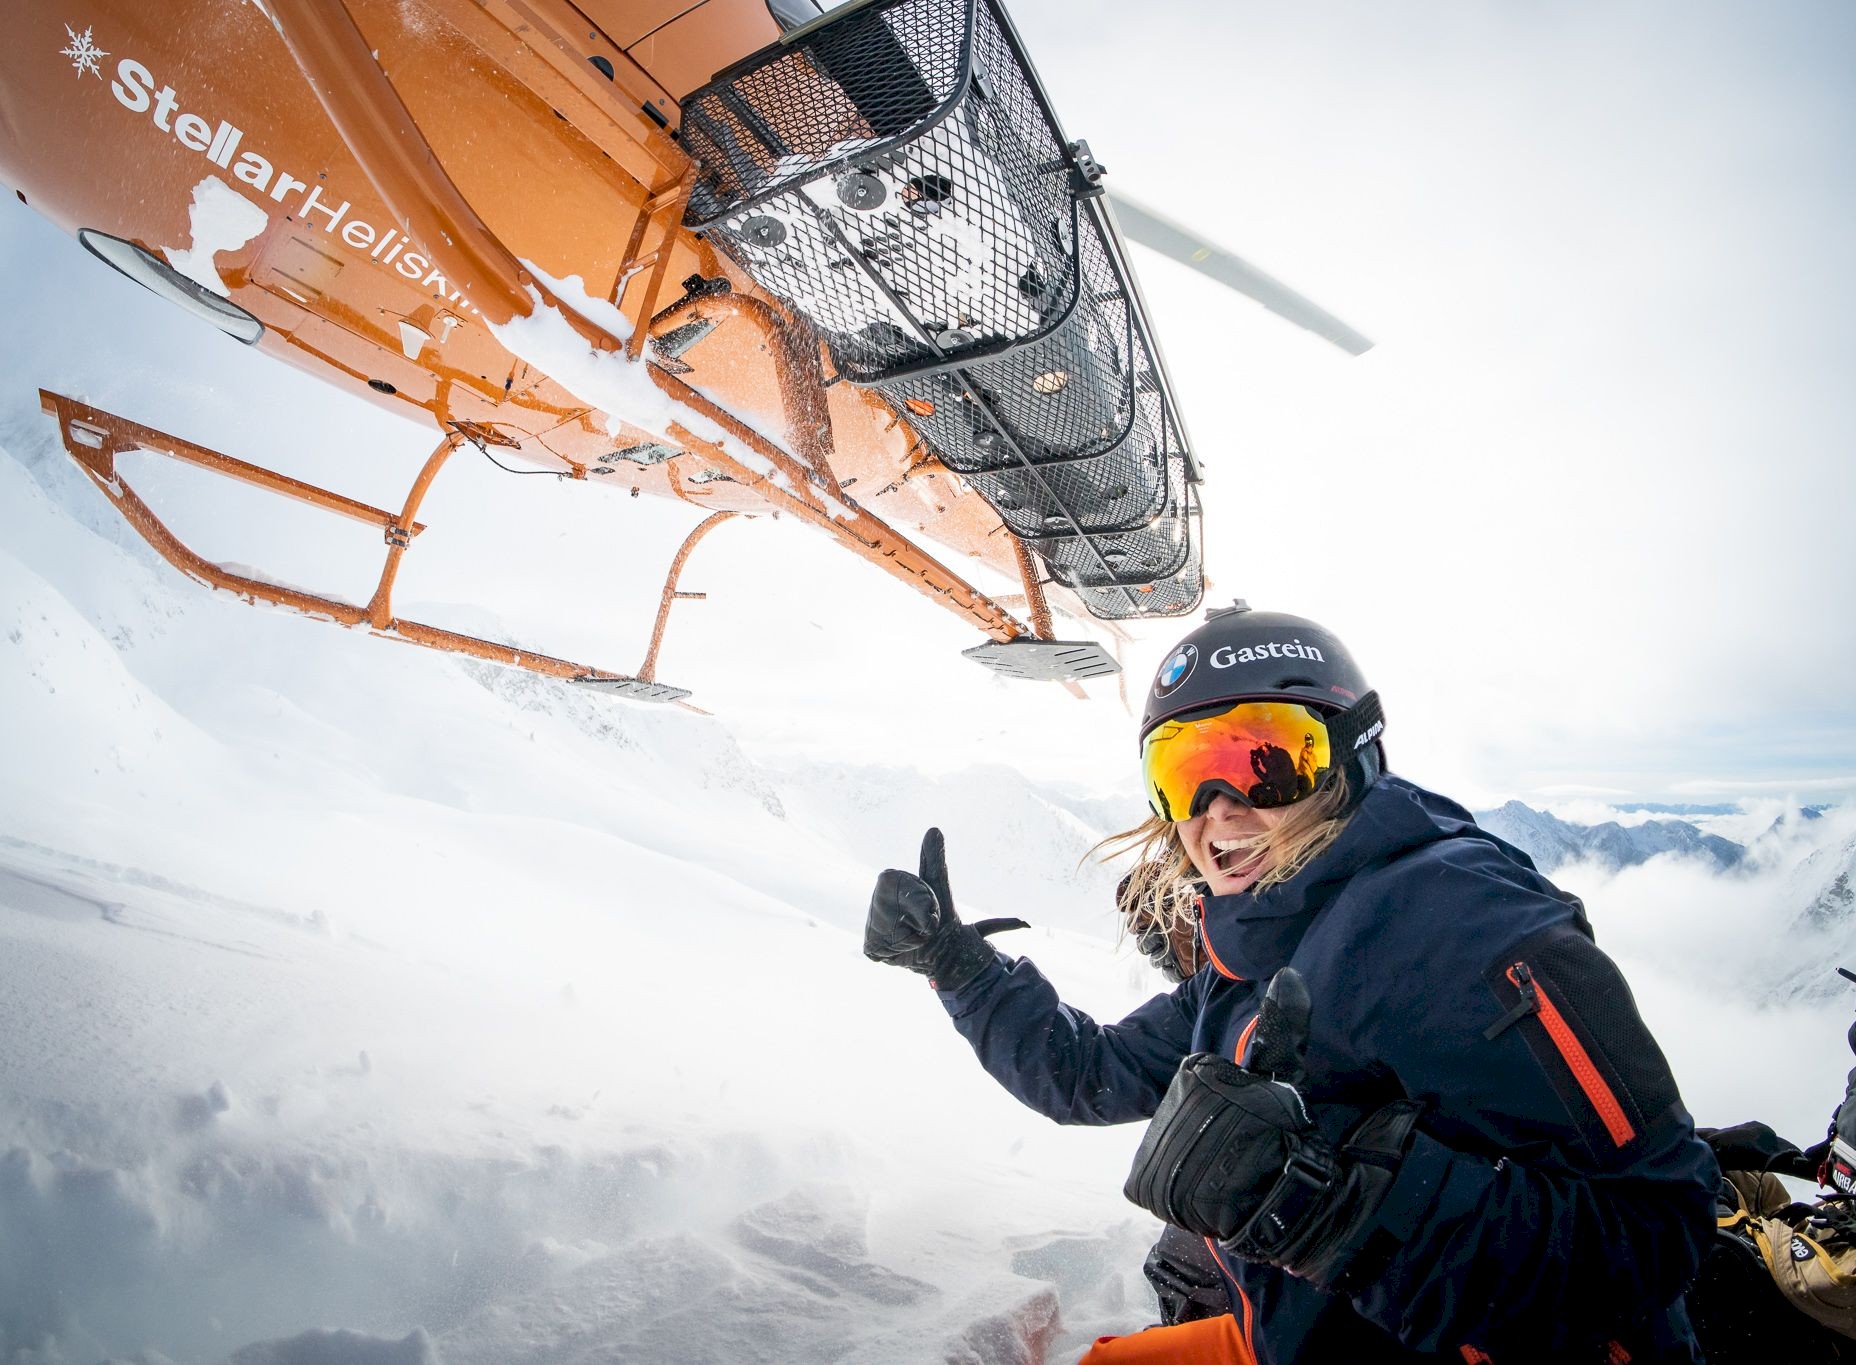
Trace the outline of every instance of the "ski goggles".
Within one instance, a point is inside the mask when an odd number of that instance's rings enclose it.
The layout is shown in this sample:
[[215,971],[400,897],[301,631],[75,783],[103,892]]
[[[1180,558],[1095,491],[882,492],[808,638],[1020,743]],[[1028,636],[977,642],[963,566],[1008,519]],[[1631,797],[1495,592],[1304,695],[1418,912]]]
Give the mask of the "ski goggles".
[[1277,701],[1240,701],[1162,721],[1142,743],[1143,786],[1153,811],[1163,819],[1179,823],[1203,813],[1213,796],[1221,792],[1248,806],[1267,809],[1292,805],[1325,786],[1337,761],[1344,764],[1354,751],[1376,738],[1384,724],[1375,693],[1370,692],[1345,712],[1325,713],[1305,704]]

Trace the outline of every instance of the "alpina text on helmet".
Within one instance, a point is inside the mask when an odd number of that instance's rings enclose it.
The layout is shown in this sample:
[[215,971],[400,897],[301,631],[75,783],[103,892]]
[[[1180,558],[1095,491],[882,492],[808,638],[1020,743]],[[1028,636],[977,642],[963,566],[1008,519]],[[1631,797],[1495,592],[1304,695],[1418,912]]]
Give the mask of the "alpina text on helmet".
[[1318,648],[1304,645],[1297,639],[1291,643],[1272,641],[1252,647],[1248,646],[1235,649],[1227,646],[1215,650],[1208,658],[1213,668],[1227,668],[1243,663],[1257,662],[1267,658],[1296,658],[1325,663],[1325,657]]

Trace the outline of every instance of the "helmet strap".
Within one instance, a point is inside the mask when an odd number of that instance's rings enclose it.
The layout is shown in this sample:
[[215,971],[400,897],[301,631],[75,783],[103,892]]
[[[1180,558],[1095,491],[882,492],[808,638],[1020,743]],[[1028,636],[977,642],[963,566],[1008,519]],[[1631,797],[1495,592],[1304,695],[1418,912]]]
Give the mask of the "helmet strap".
[[1384,727],[1384,716],[1376,691],[1368,691],[1350,708],[1334,716],[1327,722],[1332,760],[1345,774],[1351,790],[1350,806],[1358,803],[1384,771],[1383,752],[1376,742]]

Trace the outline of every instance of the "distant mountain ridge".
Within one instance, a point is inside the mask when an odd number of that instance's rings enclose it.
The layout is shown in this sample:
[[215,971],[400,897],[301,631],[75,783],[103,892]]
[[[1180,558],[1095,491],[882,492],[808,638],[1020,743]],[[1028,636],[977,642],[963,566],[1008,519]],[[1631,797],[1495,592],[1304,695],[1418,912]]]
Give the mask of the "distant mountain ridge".
[[1846,930],[1856,923],[1856,838],[1814,852],[1800,864],[1797,873],[1799,889],[1810,898],[1798,921],[1798,927],[1815,930],[1836,931]]
[[1787,904],[1804,906],[1786,928],[1785,939],[1793,948],[1793,966],[1775,981],[1769,997],[1781,1002],[1847,1000],[1849,986],[1830,969],[1840,964],[1856,968],[1856,838],[1844,837],[1814,850],[1788,873]]
[[[1474,813],[1479,826],[1527,852],[1543,872],[1553,876],[1576,862],[1614,873],[1672,852],[1714,872],[1733,872],[1738,895],[1770,912],[1764,928],[1740,945],[1738,981],[1749,994],[1771,1005],[1815,1005],[1847,1000],[1849,985],[1831,969],[1840,964],[1856,967],[1856,840],[1846,816],[1831,826],[1836,807],[1822,804],[1788,809],[1743,844],[1705,831],[1684,819],[1656,819],[1628,827],[1612,821],[1594,825],[1574,823],[1514,800],[1498,808]],[[1716,807],[1693,807],[1694,815],[1716,814]],[[1746,814],[1743,807],[1726,807],[1723,813]]]
[[1638,865],[1662,854],[1675,853],[1707,859],[1724,871],[1738,866],[1747,854],[1743,845],[1705,832],[1686,820],[1654,820],[1627,827],[1612,821],[1597,825],[1573,824],[1513,799],[1500,808],[1474,814],[1479,825],[1528,853],[1543,872],[1549,873],[1568,863],[1587,859],[1612,870]]

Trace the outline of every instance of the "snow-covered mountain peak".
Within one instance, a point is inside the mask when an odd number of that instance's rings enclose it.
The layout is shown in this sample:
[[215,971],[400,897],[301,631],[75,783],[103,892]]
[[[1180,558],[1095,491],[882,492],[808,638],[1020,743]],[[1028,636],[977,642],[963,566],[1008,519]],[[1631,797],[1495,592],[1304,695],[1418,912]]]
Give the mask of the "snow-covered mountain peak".
[[1549,873],[1568,863],[1587,859],[1610,871],[1632,866],[1663,855],[1698,857],[1723,870],[1738,866],[1747,850],[1735,842],[1707,833],[1687,820],[1653,819],[1627,825],[1612,819],[1594,826],[1572,823],[1513,799],[1497,809],[1476,814],[1477,823],[1528,853],[1542,870]]

